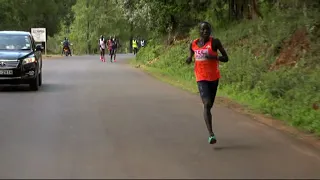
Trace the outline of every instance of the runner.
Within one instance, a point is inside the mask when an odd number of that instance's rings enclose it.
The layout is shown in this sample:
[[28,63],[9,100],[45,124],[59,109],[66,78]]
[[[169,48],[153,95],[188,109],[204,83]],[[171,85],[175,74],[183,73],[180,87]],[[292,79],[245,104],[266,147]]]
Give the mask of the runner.
[[116,54],[118,47],[118,42],[116,38],[114,37],[112,40],[112,48],[110,58],[111,63],[112,61],[112,57],[114,57],[114,62],[116,62]]
[[[190,54],[186,61],[189,65],[192,61],[193,55],[195,59],[195,67],[194,69],[197,83],[200,94],[204,107],[204,119],[206,123],[207,128],[209,132],[209,137],[208,141],[210,144],[214,144],[217,142],[212,126],[212,117],[211,110],[213,106],[217,91],[219,82],[220,75],[219,66],[219,61],[224,62],[228,62],[228,56],[226,52],[219,39],[211,37],[211,25],[207,22],[201,22],[199,25],[199,29],[200,37],[192,42],[190,46]],[[218,57],[218,50],[223,55]]]
[[135,56],[137,54],[138,48],[137,40],[135,39],[133,39],[132,42],[132,46],[134,54]]
[[106,45],[106,41],[103,36],[104,35],[101,35],[99,40],[100,54],[100,60],[103,62],[105,62],[105,53]]
[[107,45],[108,43],[109,56],[111,56],[112,46],[112,38],[110,35]]

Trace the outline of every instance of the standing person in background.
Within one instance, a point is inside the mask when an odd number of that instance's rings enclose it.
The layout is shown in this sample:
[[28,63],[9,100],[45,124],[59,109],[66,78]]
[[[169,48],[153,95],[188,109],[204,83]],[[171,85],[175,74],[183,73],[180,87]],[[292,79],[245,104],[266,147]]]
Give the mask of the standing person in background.
[[145,40],[143,38],[140,43],[142,48],[143,47],[145,46]]
[[[213,106],[215,99],[218,87],[220,76],[219,66],[219,62],[228,62],[228,56],[220,40],[211,36],[212,29],[210,24],[207,22],[203,22],[199,24],[199,30],[200,38],[193,41],[190,45],[190,54],[186,61],[189,65],[192,61],[193,55],[195,59],[195,65],[194,69],[197,82],[200,94],[204,107],[204,118],[209,133],[209,137],[208,141],[211,145],[217,142],[212,126],[212,117],[211,110]],[[218,50],[223,55],[218,57]]]
[[138,54],[137,53],[138,47],[137,40],[134,38],[132,41],[132,46],[134,55]]

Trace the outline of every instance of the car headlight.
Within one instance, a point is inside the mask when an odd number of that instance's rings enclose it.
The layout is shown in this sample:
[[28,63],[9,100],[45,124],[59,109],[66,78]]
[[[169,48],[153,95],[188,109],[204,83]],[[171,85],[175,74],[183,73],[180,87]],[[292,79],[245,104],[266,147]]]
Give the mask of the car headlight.
[[30,63],[35,62],[35,57],[30,57],[32,58],[27,58],[23,60],[22,64],[26,64]]

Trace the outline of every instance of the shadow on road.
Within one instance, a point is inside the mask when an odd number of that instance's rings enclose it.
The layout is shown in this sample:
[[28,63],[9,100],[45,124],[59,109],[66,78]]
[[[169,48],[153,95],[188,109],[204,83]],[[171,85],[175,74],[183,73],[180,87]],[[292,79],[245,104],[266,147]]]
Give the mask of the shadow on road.
[[41,92],[59,92],[69,90],[71,89],[71,85],[63,84],[51,84],[45,83],[47,84],[43,84],[40,89]]
[[217,151],[232,150],[251,150],[257,148],[251,145],[245,144],[232,144],[234,145],[230,144],[232,145],[217,145],[214,147],[212,148]]
[[28,85],[1,85],[0,88],[0,92],[34,92],[32,91],[31,91]]
[[[0,93],[3,92],[13,92],[11,93],[17,92],[22,93],[20,92],[30,93],[35,92],[30,89],[28,85],[1,85],[0,88]],[[43,84],[39,89],[37,92],[60,92],[68,89],[69,87],[67,85],[63,84]]]

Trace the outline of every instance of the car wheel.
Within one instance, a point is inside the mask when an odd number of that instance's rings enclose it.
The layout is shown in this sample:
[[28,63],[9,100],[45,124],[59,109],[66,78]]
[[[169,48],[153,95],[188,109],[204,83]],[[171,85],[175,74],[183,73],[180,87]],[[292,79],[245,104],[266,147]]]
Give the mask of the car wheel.
[[42,84],[42,73],[40,73],[38,78],[39,84],[40,87]]
[[37,76],[33,79],[31,81],[29,85],[31,90],[36,91],[39,89],[39,75]]

